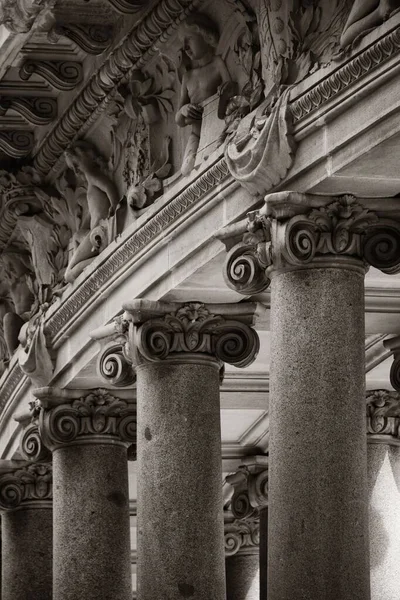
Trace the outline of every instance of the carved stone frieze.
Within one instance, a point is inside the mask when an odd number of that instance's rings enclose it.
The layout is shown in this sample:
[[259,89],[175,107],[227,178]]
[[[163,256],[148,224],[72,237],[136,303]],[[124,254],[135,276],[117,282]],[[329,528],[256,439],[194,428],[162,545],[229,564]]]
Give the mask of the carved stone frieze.
[[146,6],[147,0],[107,0],[108,3],[120,13],[125,14],[129,14],[137,12],[144,8]]
[[13,33],[25,33],[29,31],[39,16],[54,6],[56,0],[0,0],[0,25],[4,25],[7,29]]
[[360,39],[374,28],[380,25],[390,17],[394,13],[400,9],[400,2],[397,0],[382,0],[375,4],[370,4],[361,0],[354,0],[351,10],[342,32],[341,39],[341,46],[345,47],[351,44],[356,44]]
[[50,97],[8,96],[0,96],[0,116],[5,115],[10,109],[18,113],[29,123],[33,125],[45,125],[50,123],[57,117],[57,99]]
[[83,79],[83,71],[82,64],[76,61],[54,61],[34,60],[30,59],[23,62],[19,72],[20,78],[24,81],[29,80],[33,74],[39,75],[57,89],[65,91],[74,89]]
[[45,463],[37,463],[19,468],[12,472],[0,476],[0,510],[8,511],[20,509],[30,506],[47,505],[51,505],[52,497],[52,468],[51,464]]
[[226,481],[234,487],[234,493],[231,500],[231,511],[236,519],[245,519],[257,516],[262,509],[268,506],[268,456],[260,455],[262,456],[246,457],[236,473],[227,476]]
[[148,362],[158,362],[167,359],[182,358],[186,355],[208,355],[238,367],[245,367],[253,362],[259,350],[259,339],[252,327],[259,306],[253,302],[239,305],[207,305],[197,302],[183,304],[154,302],[143,300],[136,300],[125,305],[126,318],[129,322],[129,346],[132,363],[136,365],[143,361]]
[[400,445],[400,395],[398,391],[379,390],[367,391],[366,397],[367,407],[367,427],[368,437],[370,441],[380,440],[386,443],[391,443],[391,438]]
[[90,78],[87,85],[58,122],[50,137],[44,141],[35,157],[35,165],[41,173],[47,174],[78,134],[90,126],[106,106],[104,102],[130,70],[139,69],[143,66],[145,54],[149,59],[156,50],[158,40],[165,42],[174,32],[176,26],[193,4],[193,0],[163,0],[158,3],[121,43],[107,59],[94,76]]
[[35,395],[40,399],[39,428],[40,434],[46,446],[53,451],[58,448],[67,445],[84,445],[98,442],[105,443],[114,443],[119,442],[129,446],[136,443],[136,405],[115,396],[108,390],[102,389],[81,391],[77,390],[58,390],[50,388],[43,388],[35,391]]
[[255,518],[249,518],[241,520],[235,520],[231,523],[226,523],[224,527],[225,553],[225,557],[233,556],[239,553],[244,554],[253,553],[258,554],[259,550],[260,532],[259,519]]
[[[247,295],[268,288],[270,274],[274,271],[292,270],[298,268],[306,268],[331,261],[337,265],[347,263],[362,270],[364,262],[390,275],[400,271],[400,221],[398,217],[400,201],[392,199],[391,207],[385,211],[383,204],[347,195],[338,197],[316,196],[291,192],[280,192],[266,196],[265,205],[260,211],[249,213],[246,227],[247,231],[243,236],[244,223],[239,223],[220,232],[218,236],[225,244],[228,250],[224,271],[225,280],[230,288]],[[236,242],[242,233],[242,240]]]

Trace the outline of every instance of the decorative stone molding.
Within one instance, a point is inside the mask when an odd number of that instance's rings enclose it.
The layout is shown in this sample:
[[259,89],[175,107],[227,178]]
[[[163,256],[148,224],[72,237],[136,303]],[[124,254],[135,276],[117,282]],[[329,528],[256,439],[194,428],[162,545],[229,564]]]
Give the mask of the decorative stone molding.
[[268,457],[263,455],[252,457],[247,457],[243,459],[243,463],[239,468],[237,472],[226,477],[226,481],[234,487],[234,493],[231,500],[231,510],[235,518],[241,520],[257,516],[262,509],[268,507]]
[[20,78],[24,81],[28,81],[34,73],[39,75],[54,87],[60,90],[65,91],[74,89],[83,79],[83,69],[82,64],[76,61],[56,61],[34,60],[26,60],[21,67],[19,73]]
[[400,393],[386,390],[374,390],[367,392],[366,396],[367,406],[367,424],[368,440],[371,442],[379,442],[400,445]]
[[136,405],[132,402],[118,398],[105,389],[87,390],[58,390],[54,388],[41,388],[34,391],[36,397],[40,400],[39,431],[45,445],[52,451],[67,445],[84,445],[100,443],[121,443],[127,447],[136,443]]
[[34,143],[34,135],[32,131],[20,130],[2,130],[0,133],[0,149],[12,158],[22,158],[27,155],[32,151]]
[[136,375],[129,354],[128,334],[129,328],[128,322],[122,317],[117,317],[110,325],[100,328],[90,335],[100,343],[100,351],[97,366],[97,370],[100,377],[112,386],[121,387],[126,387],[132,385],[136,379]]
[[107,59],[96,74],[89,79],[88,83],[59,121],[51,134],[44,141],[35,157],[34,163],[39,172],[46,175],[60,158],[63,153],[80,132],[89,127],[104,109],[106,105],[107,99],[126,74],[133,69],[140,69],[146,60],[150,58],[157,50],[159,42],[163,43],[173,34],[178,23],[183,20],[195,3],[193,0],[161,0],[121,43]]
[[9,511],[21,509],[31,506],[36,508],[45,507],[50,507],[52,499],[52,468],[51,464],[43,463],[38,463],[19,468],[10,473],[0,476],[0,510]]
[[221,231],[218,236],[226,245],[228,252],[223,274],[227,285],[238,292],[247,295],[265,290],[268,286],[271,273],[275,271],[285,271],[331,264],[335,266],[343,265],[363,271],[364,262],[388,274],[400,272],[400,222],[398,215],[400,200],[396,198],[390,199],[386,202],[355,198],[349,195],[337,197],[322,196],[292,192],[279,192],[265,196],[265,206],[260,210],[249,213],[247,223],[242,222]]
[[142,362],[158,362],[167,359],[181,359],[188,360],[189,355],[195,360],[194,356],[211,356],[238,367],[245,367],[253,362],[259,349],[259,338],[252,328],[259,306],[254,303],[207,305],[197,302],[181,304],[156,302],[144,300],[135,300],[124,305],[126,319],[129,323],[129,346],[132,363],[136,365]]
[[398,392],[400,392],[400,335],[390,339],[383,342],[384,347],[393,353],[393,361],[390,372],[390,382],[393,388]]
[[9,110],[13,110],[19,114],[29,123],[33,125],[45,125],[50,123],[57,117],[57,99],[50,97],[6,96],[2,96],[0,99],[0,116],[4,116]]
[[64,25],[56,25],[50,35],[50,41],[57,42],[60,36],[64,36],[70,39],[88,54],[98,55],[105,51],[111,44],[113,36],[113,28],[107,25],[93,24],[79,24],[71,23]]
[[332,73],[311,89],[295,100],[290,105],[290,111],[293,117],[294,122],[298,122],[312,112],[319,109],[322,105],[336,96],[352,85],[372,70],[388,60],[400,51],[400,27],[392,31]]
[[236,520],[231,523],[225,523],[224,529],[225,551],[225,556],[228,557],[238,554],[259,554],[260,530],[259,520],[254,518],[249,518],[242,520]]
[[147,0],[107,0],[112,7],[120,13],[125,14],[130,14],[138,11],[145,7]]

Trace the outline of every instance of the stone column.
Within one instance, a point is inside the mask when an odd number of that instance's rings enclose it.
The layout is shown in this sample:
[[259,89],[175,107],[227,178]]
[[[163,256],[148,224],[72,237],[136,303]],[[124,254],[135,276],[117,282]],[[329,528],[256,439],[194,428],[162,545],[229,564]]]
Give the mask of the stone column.
[[121,398],[122,392],[116,397],[107,390],[60,390],[49,388],[43,388],[35,391],[35,395],[40,399],[39,429],[44,443],[51,449],[53,457],[54,501],[54,569],[53,600],[75,600],[80,597],[89,600],[131,600],[130,545],[127,447],[136,441],[136,412],[134,404]]
[[400,393],[383,390],[367,391],[367,409],[368,473],[370,508],[370,517],[369,528],[370,534],[371,600],[397,600],[399,596],[400,582],[400,571],[399,567],[400,553]]
[[[138,542],[137,593],[140,600],[196,598],[200,600],[225,600],[225,573],[222,486],[219,388],[221,368],[224,360],[241,368],[252,362],[258,350],[258,337],[252,329],[257,305],[253,303],[238,305],[171,304],[137,300],[124,306],[129,327],[130,359],[135,366],[137,375],[138,421]],[[115,383],[116,364],[122,378],[121,354],[111,342],[105,349],[99,368],[103,375],[109,373]],[[106,331],[92,334],[97,339],[106,338]],[[120,333],[125,330],[117,327]]]
[[225,551],[227,600],[259,600],[260,596],[259,575],[259,519],[253,518],[238,521],[232,518],[225,523]]
[[226,478],[227,482],[234,486],[235,490],[231,500],[231,509],[232,513],[237,520],[245,520],[251,518],[257,518],[258,522],[259,550],[258,554],[259,572],[258,580],[254,584],[259,591],[256,597],[264,600],[267,596],[267,564],[268,542],[268,457],[264,455],[246,457],[236,473],[230,475]]
[[49,464],[38,463],[22,466],[0,477],[0,509],[2,513],[2,600],[52,600],[52,470]]
[[[261,292],[272,282],[271,299],[270,434],[268,600],[350,600],[369,597],[368,524],[364,376],[364,281],[365,262],[387,273],[398,273],[400,260],[400,199],[359,199],[346,195],[339,198],[287,192],[266,195],[265,204],[259,212],[250,213],[247,223],[239,223],[222,232],[220,237],[230,242],[225,274],[228,285],[245,294]],[[243,234],[242,241],[232,247],[233,238]]]

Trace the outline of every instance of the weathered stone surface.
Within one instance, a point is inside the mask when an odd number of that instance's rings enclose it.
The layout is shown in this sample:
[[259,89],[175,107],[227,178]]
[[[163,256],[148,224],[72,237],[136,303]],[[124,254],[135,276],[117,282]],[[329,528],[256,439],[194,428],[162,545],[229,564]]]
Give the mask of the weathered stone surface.
[[269,600],[313,599],[346,600],[369,597],[368,533],[364,377],[364,351],[363,272],[344,268],[319,268],[300,270],[274,275],[272,285],[272,356],[270,390],[269,545]]
[[253,554],[239,554],[226,558],[226,572],[227,600],[259,600],[260,596],[259,579],[259,564],[258,553]]
[[54,488],[54,597],[58,600],[75,600],[80,597],[89,600],[131,600],[130,548],[129,529],[129,499],[126,449],[121,445],[94,444],[64,447],[53,451]]
[[183,357],[181,365],[172,363],[140,365],[137,370],[138,422],[138,597],[147,600],[166,598],[172,600],[193,597],[205,600],[225,600],[224,540],[222,507],[219,396],[219,366],[217,361],[198,358],[198,362],[186,362]]

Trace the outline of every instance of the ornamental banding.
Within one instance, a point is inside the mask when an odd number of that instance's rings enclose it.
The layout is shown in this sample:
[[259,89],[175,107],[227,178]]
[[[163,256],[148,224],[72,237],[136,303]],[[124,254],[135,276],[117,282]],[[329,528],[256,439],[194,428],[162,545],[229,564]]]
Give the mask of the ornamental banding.
[[273,273],[292,270],[328,266],[358,269],[362,272],[365,264],[372,266],[387,274],[394,274],[400,271],[400,198],[365,199],[346,194],[342,196],[322,196],[288,191],[270,194],[265,197],[265,204],[260,210],[249,213],[247,220],[222,229],[217,236],[225,245],[228,251],[224,269],[224,277],[228,286],[238,292],[247,295],[261,292],[268,287]]
[[115,396],[108,390],[103,389],[87,390],[76,390],[49,388],[41,388],[34,391],[36,397],[40,400],[39,431],[44,443],[51,451],[69,445],[84,445],[96,443],[104,444],[109,443],[115,444],[120,443],[127,447],[136,444],[136,404],[132,399],[132,393],[127,400]]
[[396,391],[392,391],[381,389],[375,390],[367,391],[366,397],[367,409],[367,430],[369,442],[380,442],[388,444],[400,445],[400,393]]
[[210,356],[219,361],[226,362],[237,367],[245,367],[253,362],[259,350],[259,339],[252,327],[258,312],[263,308],[255,303],[229,304],[204,304],[197,301],[183,304],[155,302],[144,300],[135,300],[124,305],[126,319],[129,323],[128,342],[132,363],[136,365],[146,362],[152,363],[167,360],[201,360],[201,356]]
[[16,469],[0,476],[0,510],[9,511],[20,509],[41,504],[45,506],[52,502],[52,465],[47,463],[37,463],[17,467]]

